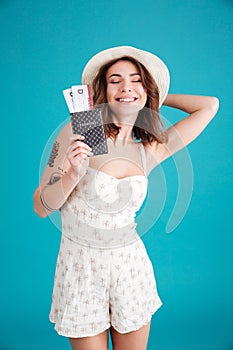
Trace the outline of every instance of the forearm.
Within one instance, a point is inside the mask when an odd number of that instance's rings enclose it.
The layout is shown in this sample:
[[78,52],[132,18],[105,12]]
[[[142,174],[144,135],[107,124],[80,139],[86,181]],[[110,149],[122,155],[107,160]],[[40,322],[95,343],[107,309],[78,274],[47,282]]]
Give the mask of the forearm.
[[50,179],[49,183],[43,186],[43,185],[39,186],[34,195],[34,209],[37,214],[42,217],[46,217],[46,216],[62,207],[62,206],[79,182],[83,175],[78,176],[70,170],[66,174],[60,177],[61,178],[56,177],[56,181]]
[[163,104],[167,106],[179,109],[189,114],[191,114],[201,110],[211,110],[215,111],[218,109],[218,105],[219,103],[217,97],[207,96],[188,95],[182,94],[168,94]]

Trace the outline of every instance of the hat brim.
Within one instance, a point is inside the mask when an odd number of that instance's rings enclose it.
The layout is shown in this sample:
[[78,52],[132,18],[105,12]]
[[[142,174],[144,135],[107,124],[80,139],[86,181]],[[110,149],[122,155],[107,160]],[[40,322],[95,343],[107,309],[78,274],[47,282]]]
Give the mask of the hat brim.
[[82,78],[82,84],[92,85],[93,81],[97,74],[100,68],[105,64],[114,59],[120,58],[124,56],[130,56],[134,58],[144,65],[150,73],[154,79],[158,87],[159,93],[159,108],[162,105],[168,93],[170,81],[170,77],[169,72],[167,67],[161,59],[155,55],[149,52],[129,46],[120,46],[101,51],[91,58],[86,65],[83,71]]

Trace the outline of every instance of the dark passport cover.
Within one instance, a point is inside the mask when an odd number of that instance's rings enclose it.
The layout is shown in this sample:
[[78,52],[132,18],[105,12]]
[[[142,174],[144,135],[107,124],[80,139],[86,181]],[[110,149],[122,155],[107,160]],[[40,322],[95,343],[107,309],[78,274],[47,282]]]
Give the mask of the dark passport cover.
[[92,148],[93,155],[97,155],[104,154],[108,153],[107,142],[105,133],[101,111],[97,109],[90,110],[84,111],[79,112],[71,113],[71,122],[72,126],[73,134],[77,134],[85,136],[84,142],[90,147]]

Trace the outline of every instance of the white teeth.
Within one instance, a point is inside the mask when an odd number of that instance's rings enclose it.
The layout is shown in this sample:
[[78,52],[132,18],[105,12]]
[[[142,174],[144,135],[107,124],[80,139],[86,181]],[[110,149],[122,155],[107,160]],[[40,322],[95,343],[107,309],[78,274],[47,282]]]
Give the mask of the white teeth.
[[135,99],[136,98],[119,98],[119,102],[133,102]]

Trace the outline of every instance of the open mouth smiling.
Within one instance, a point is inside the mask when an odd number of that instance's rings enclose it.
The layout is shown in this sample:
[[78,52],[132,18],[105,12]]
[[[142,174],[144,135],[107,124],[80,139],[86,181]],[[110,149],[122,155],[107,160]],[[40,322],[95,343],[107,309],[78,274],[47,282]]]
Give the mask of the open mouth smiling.
[[115,101],[122,103],[131,103],[136,101],[137,100],[139,99],[136,97],[120,97],[115,99],[117,100]]

